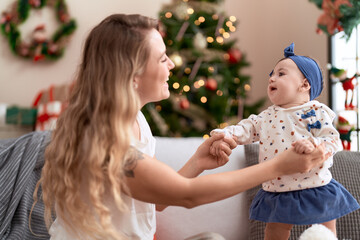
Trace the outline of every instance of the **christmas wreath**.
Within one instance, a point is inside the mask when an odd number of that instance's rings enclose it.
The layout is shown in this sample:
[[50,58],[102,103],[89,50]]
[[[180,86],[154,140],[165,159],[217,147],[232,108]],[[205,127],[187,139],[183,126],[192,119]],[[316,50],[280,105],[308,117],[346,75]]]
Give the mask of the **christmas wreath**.
[[309,1],[315,3],[318,8],[323,10],[322,15],[318,19],[318,28],[317,32],[319,33],[324,32],[331,36],[331,35],[344,31],[344,36],[349,39],[354,28],[356,28],[360,23],[360,0],[311,0]]
[[[69,36],[73,33],[76,28],[76,24],[75,20],[71,19],[67,10],[67,7],[64,0],[17,0],[12,6],[10,11],[3,12],[0,22],[2,33],[7,37],[11,49],[15,54],[25,58],[33,59],[35,61],[39,61],[45,59],[59,59],[63,54],[65,45]],[[55,8],[57,18],[60,23],[59,27],[49,40],[45,36],[45,25],[38,25],[33,31],[31,39],[26,39],[27,41],[21,39],[21,33],[18,28],[19,25],[23,23],[28,19],[29,13],[31,8],[40,9],[46,6]]]

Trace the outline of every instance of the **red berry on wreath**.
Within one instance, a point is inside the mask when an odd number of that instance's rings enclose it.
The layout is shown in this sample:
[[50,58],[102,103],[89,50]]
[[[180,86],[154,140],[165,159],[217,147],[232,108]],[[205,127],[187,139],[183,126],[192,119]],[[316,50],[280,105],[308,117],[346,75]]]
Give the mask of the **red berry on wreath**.
[[188,99],[184,98],[180,100],[180,104],[179,104],[181,109],[185,109],[184,110],[189,108],[190,106],[190,101],[189,103]]
[[212,78],[209,78],[206,82],[205,84],[205,88],[209,90],[213,91],[217,89],[217,85],[218,85],[216,80]]
[[234,64],[238,63],[241,59],[242,58],[242,54],[240,50],[235,48],[232,48],[228,50],[229,60],[228,58],[229,63]]

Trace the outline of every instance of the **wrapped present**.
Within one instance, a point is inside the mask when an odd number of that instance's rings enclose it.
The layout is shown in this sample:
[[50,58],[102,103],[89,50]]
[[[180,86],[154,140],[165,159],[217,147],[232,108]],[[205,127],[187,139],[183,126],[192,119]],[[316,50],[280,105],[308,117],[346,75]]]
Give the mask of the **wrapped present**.
[[36,131],[53,130],[56,126],[56,122],[61,113],[63,112],[67,105],[67,101],[69,93],[71,89],[71,84],[66,86],[62,85],[57,87],[51,86],[48,90],[42,91],[37,95],[35,100],[33,104],[34,107],[37,107],[37,116],[35,129]]
[[6,107],[6,116],[5,120],[6,124],[14,124],[21,125],[34,126],[36,122],[37,114],[37,109],[35,108],[24,108],[16,106]]

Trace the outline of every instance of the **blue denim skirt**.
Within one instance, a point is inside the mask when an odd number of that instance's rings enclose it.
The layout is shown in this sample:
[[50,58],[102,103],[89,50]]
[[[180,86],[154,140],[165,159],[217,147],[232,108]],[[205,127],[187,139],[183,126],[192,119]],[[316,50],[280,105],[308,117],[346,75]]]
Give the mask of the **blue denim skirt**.
[[336,180],[332,179],[329,184],[321,187],[314,188],[296,191],[284,192],[267,192],[261,189],[257,193],[250,207],[250,219],[266,222],[274,222],[301,225],[304,225],[327,222],[336,219],[352,212],[360,208],[359,204],[353,196],[339,183]]

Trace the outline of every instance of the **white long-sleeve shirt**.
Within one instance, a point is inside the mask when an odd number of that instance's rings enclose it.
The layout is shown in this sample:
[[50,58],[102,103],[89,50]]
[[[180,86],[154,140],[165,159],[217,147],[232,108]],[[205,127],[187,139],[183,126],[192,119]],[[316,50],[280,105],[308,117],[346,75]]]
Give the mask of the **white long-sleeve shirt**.
[[[291,147],[292,143],[298,140],[311,138],[316,144],[325,143],[326,150],[334,154],[341,149],[341,144],[338,133],[332,123],[335,117],[335,113],[325,105],[314,100],[302,105],[285,109],[275,105],[269,107],[258,115],[252,115],[247,119],[240,121],[237,125],[229,126],[223,129],[216,129],[211,132],[223,132],[229,136],[235,136],[238,144],[249,144],[259,141],[259,161],[260,163],[273,158],[278,154]],[[332,177],[329,169],[333,163],[332,155],[322,166],[313,169],[307,173],[299,173],[291,175],[282,176],[262,184],[263,190],[273,192],[281,192],[298,190],[317,187],[325,185],[329,183]]]

